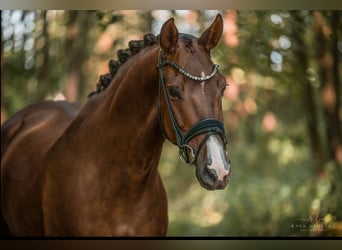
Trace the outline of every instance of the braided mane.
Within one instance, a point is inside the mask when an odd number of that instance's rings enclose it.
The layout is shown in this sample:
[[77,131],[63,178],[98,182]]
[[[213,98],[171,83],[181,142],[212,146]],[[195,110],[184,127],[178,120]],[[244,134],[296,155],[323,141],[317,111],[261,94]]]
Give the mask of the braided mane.
[[122,50],[121,49],[117,51],[118,62],[112,59],[110,60],[108,65],[110,73],[104,74],[105,75],[100,75],[98,82],[96,85],[96,90],[92,92],[88,95],[88,99],[89,98],[95,94],[97,94],[106,89],[109,85],[120,67],[123,64],[132,56],[138,53],[142,48],[150,46],[157,44],[157,37],[150,33],[145,35],[143,40],[133,40],[128,43],[129,47],[128,49]]

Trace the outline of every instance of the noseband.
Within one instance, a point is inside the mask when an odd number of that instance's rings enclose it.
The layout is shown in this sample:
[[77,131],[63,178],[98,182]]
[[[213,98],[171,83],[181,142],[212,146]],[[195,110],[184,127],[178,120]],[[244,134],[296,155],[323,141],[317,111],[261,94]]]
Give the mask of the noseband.
[[[214,118],[208,118],[201,120],[196,123],[189,129],[183,133],[178,124],[175,118],[167,92],[166,84],[164,80],[163,73],[163,67],[168,65],[175,68],[178,72],[192,80],[199,82],[202,82],[211,79],[216,73],[218,68],[218,64],[214,64],[213,70],[211,74],[207,76],[195,76],[185,71],[182,67],[175,63],[170,61],[163,61],[161,49],[159,52],[158,64],[157,66],[159,74],[159,91],[158,110],[159,122],[162,134],[165,138],[172,142],[166,134],[164,127],[162,123],[160,107],[161,105],[161,88],[164,94],[165,100],[172,126],[176,136],[176,143],[173,143],[178,146],[179,150],[179,155],[182,162],[190,165],[195,163],[197,159],[199,153],[202,147],[210,135],[216,134],[220,135],[222,140],[225,145],[227,144],[227,140],[225,135],[224,126],[222,122]],[[196,151],[189,143],[192,139],[201,134],[206,134]],[[188,153],[190,152],[190,158]]]

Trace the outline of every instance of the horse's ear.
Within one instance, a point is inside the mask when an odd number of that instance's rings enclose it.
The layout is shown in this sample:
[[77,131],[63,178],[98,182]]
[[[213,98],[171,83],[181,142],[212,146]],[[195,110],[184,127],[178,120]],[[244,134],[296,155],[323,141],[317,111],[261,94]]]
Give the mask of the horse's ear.
[[163,24],[159,38],[159,43],[161,48],[164,53],[174,53],[177,47],[178,41],[178,31],[174,23],[174,19],[172,18],[171,18]]
[[198,40],[198,43],[203,46],[204,46],[207,51],[209,51],[215,47],[216,47],[222,35],[223,29],[223,20],[221,15],[219,14],[218,14],[215,19],[213,23],[211,25],[201,36]]

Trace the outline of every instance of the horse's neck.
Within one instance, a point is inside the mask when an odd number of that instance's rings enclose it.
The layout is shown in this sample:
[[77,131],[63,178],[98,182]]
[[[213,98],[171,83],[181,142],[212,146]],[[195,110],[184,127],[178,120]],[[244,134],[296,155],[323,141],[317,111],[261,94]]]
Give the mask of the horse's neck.
[[80,133],[80,137],[86,137],[88,143],[87,147],[92,147],[91,152],[97,160],[102,161],[104,165],[109,162],[115,167],[130,175],[145,174],[156,168],[158,163],[162,147],[163,139],[160,133],[157,115],[158,89],[158,77],[156,68],[157,60],[157,48],[149,48],[140,52],[124,64],[118,74],[105,92],[93,97],[85,106],[81,112],[75,123],[79,123],[76,127]]

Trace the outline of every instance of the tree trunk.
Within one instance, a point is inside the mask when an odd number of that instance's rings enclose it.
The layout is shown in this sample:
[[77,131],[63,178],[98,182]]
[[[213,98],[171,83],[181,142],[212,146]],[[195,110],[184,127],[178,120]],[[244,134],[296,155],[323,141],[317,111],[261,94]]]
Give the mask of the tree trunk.
[[[0,91],[1,101],[1,126],[7,118],[5,110],[3,108],[3,87],[4,81],[3,74],[1,74],[1,81],[0,85],[1,87]],[[1,72],[3,72],[3,42],[1,39]],[[2,10],[0,10],[0,17],[2,20]]]
[[304,114],[306,118],[306,125],[309,138],[315,172],[318,176],[323,170],[323,165],[325,160],[321,137],[319,132],[318,125],[318,111],[314,96],[315,90],[312,85],[307,76],[307,71],[309,64],[309,59],[308,55],[307,46],[305,43],[304,38],[306,26],[303,15],[298,11],[291,11],[290,13],[294,20],[293,29],[293,36],[292,36],[297,47],[293,50],[298,64],[296,68],[299,81],[300,91],[300,97],[302,101],[303,108]]
[[47,12],[46,10],[41,12],[41,17],[40,17],[43,21],[43,26],[42,35],[40,36],[44,37],[45,41],[44,45],[41,52],[42,54],[43,62],[42,66],[38,69],[37,75],[38,81],[37,92],[38,92],[33,101],[42,101],[46,96],[49,91],[51,86],[50,83],[50,57],[49,53],[50,47],[50,39],[48,29]]
[[332,141],[334,150],[334,159],[337,160],[337,153],[338,147],[342,147],[342,125],[341,120],[339,116],[339,111],[341,108],[341,87],[340,82],[341,84],[340,73],[340,53],[338,49],[338,43],[341,36],[341,29],[342,25],[341,16],[341,11],[332,11],[331,21],[332,35],[331,52],[333,59],[332,71],[333,85],[335,92],[336,96],[335,105],[334,109],[332,113],[332,127],[335,140]]
[[79,65],[77,65],[78,61],[76,53],[75,43],[78,35],[79,37],[79,24],[77,23],[78,11],[67,11],[68,19],[66,36],[65,49],[65,56],[67,64],[66,63],[67,70],[65,90],[66,99],[71,102],[75,102],[78,98],[78,92],[80,81]]
[[87,38],[88,31],[90,27],[92,18],[90,16],[92,12],[88,11],[69,11],[67,13],[69,20],[67,24],[67,28],[65,49],[65,53],[67,72],[65,90],[66,99],[71,102],[75,102],[78,101],[83,90],[83,75],[81,70],[84,62],[88,57],[89,54],[87,46],[89,42]]
[[332,11],[330,19],[330,24],[328,23],[320,11],[314,11],[314,37],[316,56],[319,68],[320,92],[325,129],[325,133],[328,155],[328,160],[336,160],[336,152],[340,144],[341,146],[341,123],[339,117],[340,100],[339,71],[339,58],[338,43],[339,11]]

